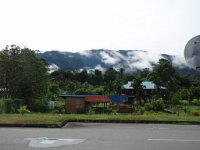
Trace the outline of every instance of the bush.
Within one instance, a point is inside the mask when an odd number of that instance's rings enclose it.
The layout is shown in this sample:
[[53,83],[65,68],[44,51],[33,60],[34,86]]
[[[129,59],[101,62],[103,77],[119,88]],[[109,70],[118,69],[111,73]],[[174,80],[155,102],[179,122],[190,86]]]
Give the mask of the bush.
[[33,100],[30,106],[31,110],[37,112],[46,112],[48,108],[47,106],[47,102],[48,103],[46,99],[35,99],[37,100]]
[[65,103],[62,101],[55,101],[55,110],[59,112],[60,113],[62,113],[65,107]]
[[192,106],[193,105],[199,106],[200,104],[200,98],[199,100],[197,99],[193,99],[191,102]]
[[15,113],[19,111],[17,110],[21,107],[20,106],[24,104],[24,100],[20,99],[6,99],[2,100],[4,101],[4,109],[5,113]]
[[112,108],[108,108],[107,111],[107,113],[115,115],[118,115],[118,111],[117,110]]
[[190,89],[190,94],[191,92],[190,99],[199,99],[200,97],[200,86],[192,86]]
[[188,100],[190,96],[190,90],[188,89],[181,89],[180,91],[179,89],[180,99],[184,99]]
[[189,101],[185,100],[181,100],[180,103],[183,107],[184,105],[184,112],[186,113],[188,110]]
[[95,109],[91,107],[90,106],[87,112],[89,114],[95,114]]
[[115,115],[119,115],[118,114],[117,110],[112,109],[111,112],[111,114]]
[[192,110],[191,113],[192,116],[200,116],[200,111],[194,110]]
[[163,99],[159,98],[161,99],[150,99],[145,105],[145,109],[148,111],[155,111],[153,112],[163,111],[165,107],[165,105]]
[[22,105],[24,106],[20,106],[20,110],[19,108],[18,111],[21,115],[25,115],[23,114],[28,113],[31,111],[29,110],[28,110],[26,105]]
[[137,111],[137,113],[143,115],[145,112],[145,108],[144,107],[140,107]]

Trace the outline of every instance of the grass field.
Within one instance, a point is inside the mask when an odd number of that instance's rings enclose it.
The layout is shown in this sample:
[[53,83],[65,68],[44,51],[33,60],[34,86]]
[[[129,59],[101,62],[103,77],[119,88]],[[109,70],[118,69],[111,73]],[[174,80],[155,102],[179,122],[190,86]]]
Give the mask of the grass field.
[[19,123],[38,124],[54,124],[62,122],[66,120],[83,120],[81,121],[88,120],[114,120],[126,120],[131,121],[131,120],[135,121],[139,120],[150,121],[172,121],[174,122],[179,121],[196,122],[200,122],[200,116],[193,116],[186,114],[180,114],[178,117],[176,114],[158,113],[146,113],[142,115],[134,114],[120,114],[116,115],[112,114],[96,114],[92,115],[88,114],[61,114],[41,113],[31,113],[29,114],[22,115],[18,114],[0,114],[0,123]]

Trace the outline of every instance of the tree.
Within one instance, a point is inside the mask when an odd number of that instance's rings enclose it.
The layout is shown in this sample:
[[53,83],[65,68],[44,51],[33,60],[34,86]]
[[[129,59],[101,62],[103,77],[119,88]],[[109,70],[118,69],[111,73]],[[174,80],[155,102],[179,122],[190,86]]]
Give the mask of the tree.
[[141,79],[144,80],[149,80],[149,76],[151,72],[150,72],[149,68],[144,68],[139,74]]
[[23,65],[23,61],[19,59],[20,49],[19,47],[12,45],[10,48],[10,50],[8,46],[4,50],[0,52],[0,87],[1,89],[5,89],[4,92],[5,95],[7,95],[7,97],[11,97],[12,98],[16,97],[19,91],[19,89],[18,87],[22,80],[21,77],[21,73],[23,69],[22,67]]
[[142,80],[139,76],[135,76],[133,79],[133,86],[132,84],[135,95],[136,100],[141,100],[143,97],[143,91]]
[[83,83],[88,81],[89,77],[89,74],[88,76],[87,70],[82,70],[79,74],[79,80],[83,85]]
[[191,79],[190,81],[189,75],[186,75],[182,76],[181,78],[181,75],[178,79],[179,81],[179,85],[183,88],[190,88],[192,84]]
[[[20,59],[22,59],[24,63],[23,67],[22,78],[21,95],[24,99],[26,99],[31,98],[29,99],[41,98],[45,96],[46,96],[48,88],[49,82],[49,78],[47,72],[47,67],[44,65],[46,64],[44,60],[40,58],[36,55],[35,51],[32,50],[27,48],[22,48],[24,49],[21,49]],[[25,94],[26,93],[28,94]]]
[[50,78],[53,83],[54,81],[54,86],[56,82],[57,86],[61,89],[64,89],[68,81],[72,80],[74,77],[73,73],[71,71],[67,71],[60,69],[56,71],[55,71],[50,74]]
[[121,87],[123,83],[124,82],[120,79],[117,79],[113,81],[109,81],[105,83],[104,84],[104,90],[107,94],[120,95]]
[[[160,59],[157,64],[154,65],[153,71],[151,75],[151,78],[156,85],[157,87],[157,95],[162,97],[166,99],[170,99],[170,97],[174,91],[176,91],[178,88],[178,78],[179,76],[175,69],[174,69],[170,61],[164,59]],[[166,92],[163,96],[161,91],[164,89],[162,88],[166,88]]]
[[37,56],[37,54],[32,50],[28,48],[20,48],[19,46],[11,45],[12,46],[8,46],[0,52],[0,83],[1,87],[0,88],[6,88],[7,94],[8,97],[13,98],[19,98],[28,100],[32,100],[38,98],[45,97],[48,89],[48,78],[47,69],[45,65],[45,61]]
[[76,81],[72,80],[68,82],[66,86],[66,90],[65,88],[66,93],[70,94],[74,94],[77,92],[75,91],[81,88],[81,83],[80,83]]
[[114,81],[115,80],[121,76],[119,76],[119,72],[117,72],[114,68],[110,67],[112,68],[109,68],[105,71],[104,76],[104,82]]
[[91,73],[91,80],[89,82],[93,85],[101,85],[102,83],[103,78],[102,73],[101,71],[96,69],[92,75]]
[[190,99],[200,99],[200,86],[192,86],[190,89]]
[[122,68],[119,69],[120,75],[120,79],[123,79],[124,77],[124,69]]

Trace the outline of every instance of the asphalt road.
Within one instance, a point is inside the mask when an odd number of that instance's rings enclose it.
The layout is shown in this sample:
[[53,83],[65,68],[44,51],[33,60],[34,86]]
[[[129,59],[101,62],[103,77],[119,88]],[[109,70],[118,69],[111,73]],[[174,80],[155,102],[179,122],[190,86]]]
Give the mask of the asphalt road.
[[[58,150],[200,150],[200,126],[196,125],[185,125],[147,124],[116,124],[94,123],[71,123],[61,129],[39,128],[0,128],[0,150],[35,150],[39,149]],[[85,141],[81,143],[72,145],[66,145],[61,147],[47,148],[38,148],[30,147],[28,138],[36,138],[38,137],[58,138],[63,139],[85,139]],[[48,145],[48,142],[44,143]]]

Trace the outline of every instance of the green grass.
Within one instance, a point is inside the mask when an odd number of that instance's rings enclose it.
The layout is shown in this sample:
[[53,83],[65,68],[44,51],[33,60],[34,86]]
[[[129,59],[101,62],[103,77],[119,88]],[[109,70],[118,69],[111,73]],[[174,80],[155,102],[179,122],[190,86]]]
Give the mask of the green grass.
[[200,117],[198,116],[189,116],[191,115],[181,113],[180,116],[174,115],[176,114],[158,113],[146,113],[142,115],[134,114],[121,114],[117,115],[111,114],[96,114],[92,115],[86,114],[59,114],[41,113],[29,113],[31,114],[26,114],[22,116],[23,115],[17,114],[0,114],[0,123],[21,123],[40,124],[54,124],[59,123],[65,120],[113,120],[137,120],[156,121],[181,121],[196,122],[200,122]]

